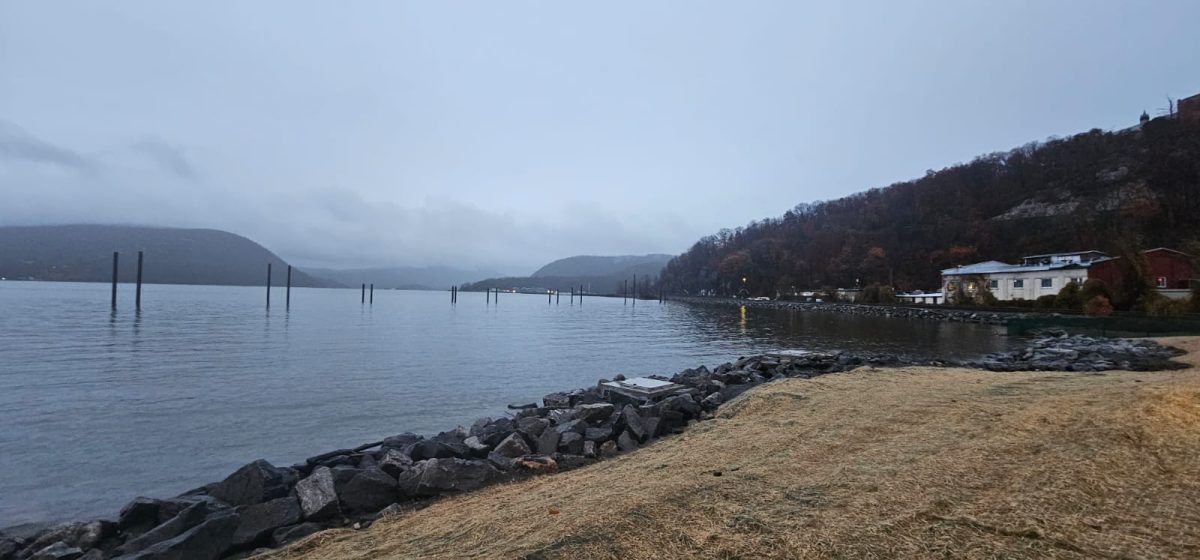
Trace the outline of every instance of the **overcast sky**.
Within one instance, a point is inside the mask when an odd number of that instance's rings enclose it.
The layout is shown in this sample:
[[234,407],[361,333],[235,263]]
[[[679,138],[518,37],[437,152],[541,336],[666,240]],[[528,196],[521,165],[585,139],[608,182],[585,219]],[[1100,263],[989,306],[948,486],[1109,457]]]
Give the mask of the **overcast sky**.
[[702,235],[781,213],[800,202],[834,198],[1054,135],[1131,126],[1142,110],[1165,110],[1168,98],[1200,93],[1200,1],[832,2],[302,2],[75,2],[0,0],[0,224],[123,223],[220,228],[246,235],[300,265],[446,264],[525,273],[552,259],[575,254],[680,253]]

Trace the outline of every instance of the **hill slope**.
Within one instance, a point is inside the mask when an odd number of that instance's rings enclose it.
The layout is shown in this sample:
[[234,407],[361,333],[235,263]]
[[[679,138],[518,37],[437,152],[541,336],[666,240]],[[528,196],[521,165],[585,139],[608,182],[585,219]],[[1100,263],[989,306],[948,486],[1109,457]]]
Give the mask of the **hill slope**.
[[1103,376],[1039,372],[996,373],[962,369],[910,368],[883,371],[866,368],[811,380],[788,379],[759,386],[718,409],[716,419],[624,455],[570,472],[494,486],[378,521],[366,531],[342,529],[320,533],[264,559],[485,558],[1193,558],[1200,547],[1200,464],[1200,368],[1196,368],[1200,339],[1166,341],[1190,351],[1187,370],[1142,373],[1112,372]]
[[494,273],[464,270],[446,267],[385,267],[383,268],[348,269],[306,269],[306,271],[318,277],[335,281],[352,287],[365,283],[374,283],[377,289],[434,289],[439,290],[497,275]]
[[668,291],[695,293],[703,288],[732,293],[745,277],[752,295],[772,295],[777,289],[843,286],[893,279],[899,289],[938,287],[940,269],[983,260],[1011,261],[1026,255],[1094,249],[1116,253],[1123,245],[1146,248],[1160,246],[1177,247],[1200,238],[1200,128],[1168,118],[1151,120],[1140,129],[1106,133],[1098,129],[1066,139],[1031,144],[1007,153],[992,154],[912,180],[827,202],[800,205],[781,216],[704,238],[668,265],[662,276]]
[[[273,285],[285,285],[287,263],[260,245],[246,238],[220,230],[102,225],[64,225],[60,226],[0,226],[0,277],[54,281],[106,282],[111,280],[112,251],[120,251],[119,278],[123,283],[136,280],[137,250],[145,253],[144,281],[148,283],[180,284],[263,285],[266,279],[266,264],[273,265]],[[299,287],[335,287],[336,283],[293,270],[292,284]]]
[[575,256],[557,260],[546,265],[533,273],[532,277],[549,277],[553,276],[564,277],[574,276],[581,277],[608,276],[627,274],[649,274],[656,275],[674,255],[650,254],[639,256]]
[[[463,286],[464,290],[481,290],[489,288],[505,289],[556,290],[568,291],[581,286],[590,293],[603,294],[619,294],[624,288],[624,281],[632,282],[636,275],[640,286],[646,286],[655,281],[663,268],[673,256],[661,254],[652,254],[637,256],[577,256],[556,260],[542,267],[530,277],[519,277],[491,278]],[[639,293],[647,293],[647,289],[643,288]]]

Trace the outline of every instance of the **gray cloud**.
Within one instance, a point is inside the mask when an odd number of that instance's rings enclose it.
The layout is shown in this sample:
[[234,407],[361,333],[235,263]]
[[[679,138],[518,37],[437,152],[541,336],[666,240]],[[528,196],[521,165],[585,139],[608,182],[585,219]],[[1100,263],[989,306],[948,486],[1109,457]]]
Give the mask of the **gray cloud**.
[[0,160],[6,160],[11,164],[29,163],[59,167],[83,173],[93,172],[97,167],[96,162],[76,152],[43,141],[33,136],[11,121],[0,119]]
[[195,179],[196,171],[181,149],[158,139],[145,139],[132,144],[132,148],[144,155],[152,161],[183,179]]

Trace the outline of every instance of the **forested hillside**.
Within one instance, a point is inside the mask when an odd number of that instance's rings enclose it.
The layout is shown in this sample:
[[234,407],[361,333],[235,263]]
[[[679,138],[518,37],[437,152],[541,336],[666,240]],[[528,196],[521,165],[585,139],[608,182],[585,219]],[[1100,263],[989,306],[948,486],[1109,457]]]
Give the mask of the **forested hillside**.
[[[621,294],[625,289],[626,281],[630,282],[629,293],[647,294],[667,262],[671,259],[670,255],[650,254],[646,255],[606,256],[575,256],[557,260],[542,267],[530,277],[491,278],[463,286],[462,289],[470,291],[489,289],[513,289],[529,291],[554,290],[568,291],[581,286],[590,294]],[[635,290],[632,283],[636,277],[639,289]]]
[[[142,250],[145,256],[144,281],[148,283],[178,284],[257,285],[265,284],[267,263],[273,266],[273,285],[283,285],[286,281],[286,263],[264,247],[244,237],[220,230],[104,225],[63,225],[59,226],[20,226],[0,227],[0,277],[52,281],[106,282],[112,279],[112,252],[120,251],[119,278],[122,282],[135,281],[137,252]],[[335,287],[336,283],[293,270],[292,284],[299,287]]]
[[912,180],[826,202],[799,205],[783,215],[705,237],[667,265],[660,279],[668,292],[696,294],[700,289],[734,294],[744,284],[752,295],[768,295],[782,290],[892,282],[899,290],[937,288],[940,269],[983,260],[1013,261],[1024,255],[1091,249],[1116,252],[1125,247],[1178,247],[1200,238],[1200,127],[1161,117],[1144,124],[1140,129],[1106,133],[1097,129],[1065,139],[1030,144],[1009,152],[991,154]]

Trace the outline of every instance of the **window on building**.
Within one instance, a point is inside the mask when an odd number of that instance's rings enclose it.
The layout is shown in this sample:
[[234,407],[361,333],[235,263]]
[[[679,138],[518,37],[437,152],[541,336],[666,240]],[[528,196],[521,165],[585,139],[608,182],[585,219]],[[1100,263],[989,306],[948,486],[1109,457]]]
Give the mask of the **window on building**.
[[1041,287],[1044,288],[1052,288],[1053,286],[1053,279],[1051,278],[1045,278],[1041,279]]
[[1158,288],[1167,288],[1167,278],[1165,277],[1157,277],[1156,280],[1156,284]]
[[989,285],[989,290],[994,290],[998,289],[999,285],[999,284],[998,280],[989,280],[988,286]]
[[1013,282],[1013,288],[1023,288],[1024,284],[1024,283],[1023,279],[1014,279]]

